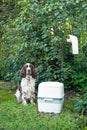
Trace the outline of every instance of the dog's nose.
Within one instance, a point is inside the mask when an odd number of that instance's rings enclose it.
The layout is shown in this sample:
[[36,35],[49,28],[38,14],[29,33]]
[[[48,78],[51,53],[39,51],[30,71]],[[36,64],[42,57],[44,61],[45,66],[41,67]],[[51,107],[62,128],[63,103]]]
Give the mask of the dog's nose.
[[27,68],[27,73],[28,75],[32,73],[31,72],[30,68]]
[[30,69],[28,69],[28,73],[30,74]]

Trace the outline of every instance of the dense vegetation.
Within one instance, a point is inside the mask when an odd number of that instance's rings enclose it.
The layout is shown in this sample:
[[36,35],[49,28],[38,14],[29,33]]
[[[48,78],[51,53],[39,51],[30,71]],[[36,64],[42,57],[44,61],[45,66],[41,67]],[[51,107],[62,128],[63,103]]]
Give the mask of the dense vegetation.
[[[46,81],[50,80],[55,81],[60,81],[64,83],[65,84],[65,88],[68,88],[78,90],[87,90],[87,55],[87,31],[86,33],[87,25],[87,21],[86,23],[87,15],[87,7],[86,0],[54,0],[56,1],[50,0],[22,0],[18,1],[18,0],[11,1],[7,0],[8,1],[2,1],[0,6],[1,8],[1,19],[0,26],[1,24],[0,30],[1,34],[0,45],[0,79],[5,80],[12,80],[16,82],[17,83],[20,79],[18,74],[20,69],[24,63],[29,62],[33,63],[36,67],[38,71],[38,73],[37,84],[42,81]],[[71,43],[67,43],[66,39],[69,34],[72,34],[77,36],[79,40],[79,54],[77,55],[73,55],[71,49]]]
[[[87,130],[87,120],[85,116],[87,116],[87,4],[86,0],[19,0],[2,0],[0,3],[0,13],[1,11],[0,20],[0,80],[11,81],[15,82],[17,86],[20,81],[19,72],[24,63],[29,62],[34,64],[38,71],[38,75],[36,83],[36,89],[40,82],[50,80],[63,82],[66,90],[65,93],[65,102],[63,112],[59,115],[37,114],[37,105],[33,106],[32,104],[27,107],[23,107],[20,103],[20,105],[16,104],[16,101],[13,95],[13,91],[7,91],[7,88],[14,89],[14,85],[7,84],[3,85],[4,83],[0,81],[0,89],[5,89],[0,91],[0,129],[7,129],[7,130],[11,129],[15,130],[16,129],[31,129],[36,130],[40,129],[43,130],[50,129],[75,130],[75,129],[80,130]],[[76,35],[79,41],[79,55],[72,55],[71,44],[66,40],[69,34]],[[68,96],[71,90],[71,98],[69,101],[66,97],[66,92],[68,88]],[[74,99],[74,91],[76,96]]]

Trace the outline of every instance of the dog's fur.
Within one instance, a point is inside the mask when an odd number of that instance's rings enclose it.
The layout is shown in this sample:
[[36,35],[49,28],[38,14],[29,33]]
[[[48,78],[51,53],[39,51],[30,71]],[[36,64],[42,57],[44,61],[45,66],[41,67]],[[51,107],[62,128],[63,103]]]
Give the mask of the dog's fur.
[[19,87],[17,89],[15,95],[19,104],[21,102],[25,105],[27,105],[27,101],[30,100],[30,103],[34,103],[35,97],[35,80],[37,76],[37,72],[33,65],[30,63],[26,63],[22,68],[20,71],[20,76],[22,79],[21,78],[21,83]]

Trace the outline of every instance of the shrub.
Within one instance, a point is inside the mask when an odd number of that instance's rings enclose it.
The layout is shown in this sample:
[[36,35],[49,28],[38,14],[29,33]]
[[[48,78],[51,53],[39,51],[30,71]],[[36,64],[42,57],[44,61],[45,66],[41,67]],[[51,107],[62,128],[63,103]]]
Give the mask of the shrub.
[[[0,65],[0,76],[2,79],[9,80],[13,80],[17,83],[20,79],[18,74],[20,69],[24,63],[29,62],[33,63],[38,69],[38,75],[37,84],[40,82],[49,80],[56,81],[64,82],[65,86],[65,88],[69,88],[71,89],[73,88],[79,90],[81,88],[85,90],[86,88],[87,80],[86,76],[87,72],[86,70],[87,66],[86,48],[87,48],[86,40],[87,42],[86,23],[86,2],[82,0],[74,2],[74,1],[52,1],[46,0],[47,1],[40,0],[42,1],[34,0],[25,0],[27,1],[20,0],[17,4],[16,1],[15,1],[12,7],[16,7],[16,11],[19,13],[13,16],[15,17],[11,17],[11,13],[8,17],[4,22],[2,30],[2,37],[1,41],[2,45],[0,48],[0,58],[1,64],[5,64],[4,65]],[[83,54],[77,56],[73,56],[71,53],[71,44],[66,42],[67,36],[70,34],[76,35],[79,39],[79,46],[80,52]],[[1,23],[2,25],[3,21],[3,19]],[[3,3],[2,6],[3,8]],[[10,9],[9,7],[8,10]],[[4,27],[4,32],[3,30]],[[4,61],[3,59],[4,56]]]
[[81,114],[87,115],[87,93],[83,93],[82,95],[80,94],[78,94],[78,96],[75,106],[75,110],[76,110]]

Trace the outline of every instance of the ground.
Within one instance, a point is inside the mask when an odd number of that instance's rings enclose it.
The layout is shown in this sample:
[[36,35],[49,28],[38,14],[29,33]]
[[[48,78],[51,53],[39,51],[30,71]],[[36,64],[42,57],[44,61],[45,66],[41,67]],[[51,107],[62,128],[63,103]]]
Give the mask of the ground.
[[9,86],[7,90],[7,88],[5,88],[11,84],[7,85],[8,83],[3,84],[3,89],[0,90],[0,130],[87,130],[87,126],[86,122],[87,122],[86,116],[82,115],[84,114],[79,114],[78,111],[75,110],[74,107],[76,99],[76,92],[72,91],[65,91],[65,99],[63,109],[61,113],[59,114],[55,114],[39,113],[38,110],[38,106],[37,102],[35,105],[30,104],[26,107],[21,104],[18,104],[15,98],[14,94],[15,90],[11,88],[11,90],[10,91]]

